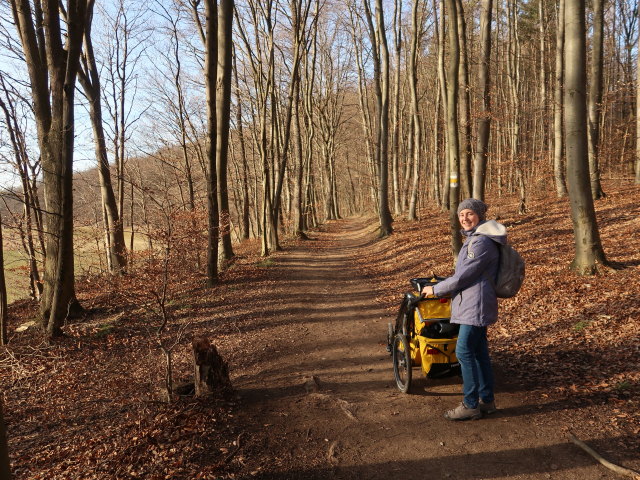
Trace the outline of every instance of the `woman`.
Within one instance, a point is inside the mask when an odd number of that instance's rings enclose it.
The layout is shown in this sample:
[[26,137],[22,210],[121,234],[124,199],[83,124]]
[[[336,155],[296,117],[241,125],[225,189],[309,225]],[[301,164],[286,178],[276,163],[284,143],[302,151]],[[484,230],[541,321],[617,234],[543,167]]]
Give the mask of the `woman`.
[[462,228],[461,233],[468,238],[459,252],[454,275],[435,285],[425,287],[422,291],[423,295],[451,296],[451,323],[461,324],[456,347],[456,355],[461,366],[464,398],[460,405],[444,414],[446,419],[455,420],[480,419],[483,414],[490,414],[496,411],[494,396],[494,379],[488,350],[487,327],[497,321],[498,303],[493,284],[498,269],[499,253],[496,242],[504,244],[507,240],[505,227],[492,220],[486,221],[487,204],[477,199],[466,199],[459,204],[457,211]]

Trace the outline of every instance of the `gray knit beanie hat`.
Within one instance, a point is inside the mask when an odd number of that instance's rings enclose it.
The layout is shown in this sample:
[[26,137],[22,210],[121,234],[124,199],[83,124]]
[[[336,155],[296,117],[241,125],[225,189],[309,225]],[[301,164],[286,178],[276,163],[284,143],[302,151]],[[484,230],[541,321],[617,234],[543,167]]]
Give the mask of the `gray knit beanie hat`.
[[480,221],[484,221],[486,218],[486,212],[488,207],[483,201],[472,198],[467,199],[459,203],[457,210],[458,216],[463,209],[469,209],[475,212],[479,216]]

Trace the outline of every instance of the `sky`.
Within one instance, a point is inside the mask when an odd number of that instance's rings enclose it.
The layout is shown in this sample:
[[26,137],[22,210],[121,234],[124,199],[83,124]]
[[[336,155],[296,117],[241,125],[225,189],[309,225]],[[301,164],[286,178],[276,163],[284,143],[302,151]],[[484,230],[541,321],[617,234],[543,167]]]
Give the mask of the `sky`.
[[[153,112],[149,107],[155,100],[154,86],[163,79],[159,72],[165,61],[163,57],[170,49],[162,29],[167,23],[167,18],[175,13],[170,10],[171,0],[152,0],[148,2],[125,0],[127,19],[136,36],[128,42],[132,50],[130,57],[138,59],[135,68],[129,67],[132,82],[128,94],[128,118],[132,125],[127,146],[130,156],[135,156],[138,151],[148,149],[149,132],[158,135],[165,135],[154,121]],[[76,91],[74,169],[78,171],[93,168],[96,164],[92,131],[85,100],[78,81]],[[92,36],[99,64],[105,56],[109,37],[113,37],[113,22],[116,17],[119,0],[98,2],[94,14]],[[12,152],[8,132],[3,121],[0,125],[0,187],[11,188],[17,184],[14,170],[6,161],[7,156],[12,157]],[[0,0],[0,41],[4,46],[9,45],[17,51],[21,51],[11,13],[8,0]],[[0,72],[14,79],[28,79],[27,66],[8,48],[0,48]],[[34,121],[26,121],[26,128],[31,154],[37,155],[37,139]],[[181,58],[183,73],[190,75],[199,75],[198,67],[184,54]],[[103,99],[103,114],[107,135],[113,130],[110,126],[111,119]],[[27,100],[30,96],[27,84],[20,86],[20,92]],[[103,88],[109,88],[105,68],[101,71]],[[20,85],[15,81],[11,81],[11,85]]]

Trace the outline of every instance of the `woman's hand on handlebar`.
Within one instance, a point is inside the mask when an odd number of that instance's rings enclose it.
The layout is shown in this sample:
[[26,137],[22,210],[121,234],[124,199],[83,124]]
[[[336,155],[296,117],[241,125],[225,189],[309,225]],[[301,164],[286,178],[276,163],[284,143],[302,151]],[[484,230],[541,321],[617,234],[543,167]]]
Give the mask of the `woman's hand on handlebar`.
[[427,285],[429,286],[425,286],[420,293],[426,297],[433,296],[435,296],[434,289],[433,291],[433,286]]

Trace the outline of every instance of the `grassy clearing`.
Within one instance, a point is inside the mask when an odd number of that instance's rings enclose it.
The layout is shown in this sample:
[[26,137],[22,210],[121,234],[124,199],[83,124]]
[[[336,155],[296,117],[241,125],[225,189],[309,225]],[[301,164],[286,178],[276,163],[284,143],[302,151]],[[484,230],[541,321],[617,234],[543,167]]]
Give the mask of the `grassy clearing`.
[[[20,241],[15,232],[8,230],[3,231],[5,248],[3,249],[5,278],[7,291],[8,303],[29,297],[29,275],[28,260],[24,251],[19,247]],[[92,227],[79,227],[74,231],[75,267],[76,276],[101,272],[106,269],[106,261],[104,251],[104,246],[101,232]],[[140,250],[147,248],[146,236],[137,232],[134,238],[134,249]],[[125,242],[128,248],[130,244],[131,231],[125,231]]]

